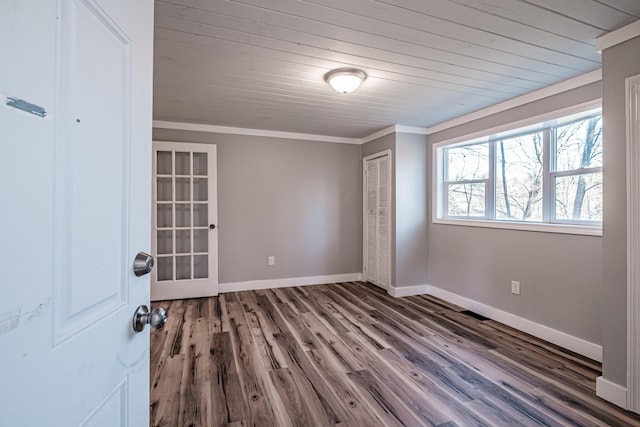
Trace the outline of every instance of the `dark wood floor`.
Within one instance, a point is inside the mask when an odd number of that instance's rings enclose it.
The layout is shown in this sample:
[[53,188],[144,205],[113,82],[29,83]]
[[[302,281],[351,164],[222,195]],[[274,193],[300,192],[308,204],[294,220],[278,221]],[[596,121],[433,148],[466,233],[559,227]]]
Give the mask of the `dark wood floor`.
[[168,309],[169,319],[165,329],[151,333],[151,426],[431,426],[492,426],[515,425],[640,426],[640,418],[595,397],[595,380],[601,369],[600,364],[490,320],[481,320],[464,313],[462,309],[432,297],[420,296],[396,299],[365,283],[350,283],[222,294],[218,297],[155,303]]

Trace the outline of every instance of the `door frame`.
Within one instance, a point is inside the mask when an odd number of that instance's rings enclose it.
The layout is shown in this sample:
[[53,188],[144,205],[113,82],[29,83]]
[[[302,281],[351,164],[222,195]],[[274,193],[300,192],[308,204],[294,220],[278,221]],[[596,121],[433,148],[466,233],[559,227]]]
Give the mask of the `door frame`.
[[625,83],[626,95],[626,114],[627,128],[626,132],[627,170],[627,230],[628,234],[627,245],[627,396],[626,409],[640,414],[640,166],[640,94],[640,74],[626,79]]
[[395,206],[394,199],[394,183],[393,168],[392,164],[393,158],[391,149],[386,149],[370,155],[363,157],[362,170],[363,187],[362,185],[363,208],[362,212],[363,218],[363,244],[362,273],[363,281],[367,282],[366,266],[368,255],[367,249],[368,245],[367,232],[367,182],[366,167],[367,161],[389,155],[389,196],[390,200],[389,209],[389,227],[388,231],[389,251],[389,283],[387,287],[378,283],[374,284],[388,292],[392,287],[394,272],[392,271],[393,259],[395,254],[392,229],[394,224],[394,217],[393,215]]
[[191,289],[181,288],[175,291],[173,282],[166,284],[157,282],[157,268],[154,268],[151,274],[151,301],[216,296],[219,292],[218,261],[218,230],[219,226],[218,219],[217,186],[217,144],[193,143],[174,141],[159,141],[153,140],[152,145],[152,196],[150,201],[151,205],[151,249],[153,256],[157,255],[157,238],[156,234],[157,216],[156,206],[157,200],[156,175],[157,167],[156,154],[157,150],[178,151],[181,147],[186,151],[207,151],[210,156],[208,160],[215,167],[213,173],[207,170],[208,186],[208,217],[216,227],[208,232],[215,237],[209,239],[209,277],[205,279],[190,279],[202,282],[200,286],[195,286]]

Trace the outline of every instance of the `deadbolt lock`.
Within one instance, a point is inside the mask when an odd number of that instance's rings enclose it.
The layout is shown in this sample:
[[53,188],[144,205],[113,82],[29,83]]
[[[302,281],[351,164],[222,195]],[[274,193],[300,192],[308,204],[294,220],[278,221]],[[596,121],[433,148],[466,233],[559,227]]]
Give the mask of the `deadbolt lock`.
[[139,252],[136,256],[134,260],[133,266],[134,274],[138,277],[146,274],[151,272],[153,268],[154,264],[154,260],[153,256],[143,252]]

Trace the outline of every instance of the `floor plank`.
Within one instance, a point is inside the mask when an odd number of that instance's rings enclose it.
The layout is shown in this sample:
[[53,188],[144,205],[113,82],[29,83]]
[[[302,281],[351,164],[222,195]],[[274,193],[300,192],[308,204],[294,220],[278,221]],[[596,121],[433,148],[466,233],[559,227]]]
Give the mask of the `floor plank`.
[[151,332],[150,426],[443,426],[640,426],[640,418],[595,396],[595,380],[601,373],[601,364],[489,319],[481,320],[465,314],[462,308],[428,295],[395,299],[368,283],[352,282],[336,284],[228,293],[216,297],[157,302],[152,305],[166,307],[169,317],[164,329]]

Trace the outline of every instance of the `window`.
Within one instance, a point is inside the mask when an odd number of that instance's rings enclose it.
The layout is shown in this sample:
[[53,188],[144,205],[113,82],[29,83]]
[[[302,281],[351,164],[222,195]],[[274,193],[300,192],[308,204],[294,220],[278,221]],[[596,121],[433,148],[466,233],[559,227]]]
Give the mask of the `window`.
[[454,144],[436,146],[437,164],[436,219],[462,221],[467,220],[508,224],[544,224],[601,227],[602,215],[602,117],[598,109],[498,134],[478,140]]

